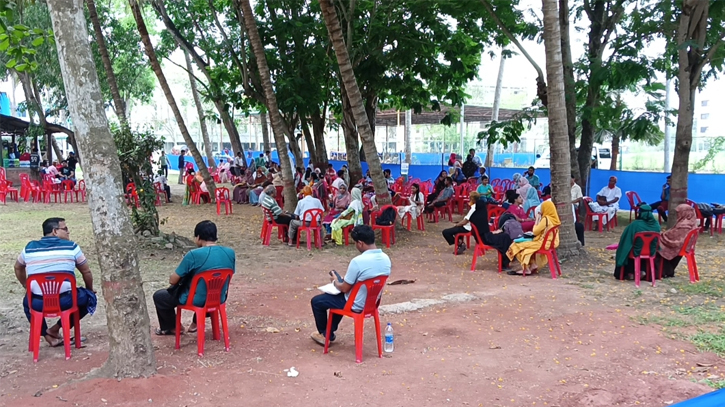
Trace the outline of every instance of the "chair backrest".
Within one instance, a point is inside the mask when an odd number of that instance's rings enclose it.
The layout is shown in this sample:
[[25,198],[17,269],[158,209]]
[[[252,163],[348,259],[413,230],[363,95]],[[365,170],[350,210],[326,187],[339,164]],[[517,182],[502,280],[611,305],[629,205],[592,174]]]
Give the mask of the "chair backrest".
[[196,290],[200,280],[204,281],[206,285],[206,289],[207,293],[206,298],[205,307],[210,308],[219,306],[222,302],[223,288],[231,279],[234,272],[230,269],[216,269],[205,271],[195,274],[192,280],[188,297],[187,304],[192,304],[195,296]]
[[74,186],[75,186],[74,182],[71,180],[63,180],[62,183],[63,190],[67,191],[71,191],[74,190]]
[[497,206],[493,206],[489,205],[488,210],[489,219],[490,218],[495,218],[496,222],[493,224],[497,224],[497,221],[500,216],[505,212],[505,209],[501,207]]
[[86,190],[86,182],[84,180],[80,180],[79,182],[78,180],[78,189],[79,191],[83,191]]
[[697,203],[689,199],[687,199],[686,202],[687,205],[689,205],[695,210],[696,216],[699,220],[704,219],[704,217],[701,212],[699,207],[698,207]]
[[268,221],[266,222],[274,223],[274,217],[272,211],[264,207],[262,207],[263,212],[264,216],[263,220]]
[[589,205],[589,204],[593,202],[592,198],[588,197],[584,196],[586,197],[583,197],[583,201],[585,204],[586,212],[588,215],[594,213]]
[[0,179],[6,179],[6,170],[2,167],[0,167]]
[[32,304],[32,293],[31,288],[35,282],[40,288],[43,298],[43,313],[61,313],[60,300],[60,291],[64,282],[69,281],[71,286],[72,302],[73,306],[77,304],[76,281],[74,274],[67,272],[49,272],[30,275],[26,280],[27,296],[28,304]]
[[136,192],[135,184],[133,183],[128,183],[126,187],[126,193],[128,194],[132,194]]
[[481,238],[481,237],[477,228],[473,223],[469,223],[471,227],[471,229],[476,240],[479,244],[485,244]]
[[549,251],[550,250],[555,249],[555,242],[557,237],[559,233],[559,227],[558,225],[551,228],[545,233],[541,248],[543,250]]
[[352,312],[352,308],[358,293],[363,285],[367,290],[365,304],[361,313],[365,316],[372,315],[377,309],[380,303],[382,290],[385,286],[388,276],[379,276],[373,278],[355,283],[350,293],[344,309],[345,311]]
[[531,218],[533,217],[532,215],[534,214],[537,207],[538,206],[531,206],[526,212],[526,214],[527,218]]
[[697,241],[698,236],[700,231],[699,228],[695,228],[687,234],[682,247],[680,251],[679,256],[684,256],[691,253],[695,254],[694,253],[695,248]]
[[222,202],[231,200],[230,199],[230,194],[228,188],[224,187],[220,187],[222,188],[216,188],[215,193],[216,200]]
[[305,221],[310,221],[310,227],[318,227],[322,217],[323,210],[319,209],[307,209],[303,214],[301,220]]
[[634,191],[626,191],[625,194],[628,200],[628,202],[630,206],[630,208],[635,209],[641,202],[641,200],[638,194]]
[[[642,248],[639,256],[652,256],[656,253],[657,249],[657,245],[659,241],[660,236],[660,232],[639,232],[634,235],[633,244],[637,242],[638,239],[642,240]],[[653,241],[655,244],[654,250],[651,248]]]

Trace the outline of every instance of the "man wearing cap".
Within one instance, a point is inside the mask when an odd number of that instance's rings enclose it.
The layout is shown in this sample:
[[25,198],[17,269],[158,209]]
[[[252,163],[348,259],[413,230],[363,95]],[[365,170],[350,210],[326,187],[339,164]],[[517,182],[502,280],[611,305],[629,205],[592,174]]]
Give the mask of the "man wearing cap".
[[666,211],[668,210],[668,204],[670,197],[671,174],[666,177],[666,183],[662,187],[662,191],[660,197],[660,201],[654,202],[650,206],[653,210],[657,210],[658,213],[666,223],[668,219]]

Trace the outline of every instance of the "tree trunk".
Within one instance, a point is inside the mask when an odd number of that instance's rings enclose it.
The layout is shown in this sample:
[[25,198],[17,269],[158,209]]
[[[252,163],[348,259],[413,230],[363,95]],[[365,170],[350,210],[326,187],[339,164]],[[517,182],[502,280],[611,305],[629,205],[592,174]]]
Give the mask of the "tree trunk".
[[[190,83],[191,91],[199,119],[200,128],[204,145],[205,152],[207,157],[207,161],[210,166],[216,166],[212,151],[212,145],[206,124],[206,122],[202,103],[198,91],[196,83],[196,79],[193,74],[193,69],[191,60],[188,53],[182,50],[184,55]],[[220,155],[222,152],[220,149]]]
[[303,136],[309,152],[310,160],[316,167],[323,168],[327,167],[322,167],[318,160],[316,153],[315,143],[311,132],[307,123],[307,119],[303,117],[300,121]]
[[617,164],[619,155],[620,137],[620,132],[614,132],[612,136],[612,140],[611,147],[612,148],[611,155],[611,159],[610,170],[617,170]]
[[557,0],[542,0],[543,6],[544,28],[544,37],[546,56],[548,91],[548,102],[549,138],[551,157],[551,179],[552,199],[556,206],[559,217],[561,221],[558,252],[560,256],[566,257],[577,255],[579,251],[579,243],[576,236],[570,194],[570,170],[569,143],[567,129],[566,104],[564,90],[560,30],[557,11]]
[[321,168],[327,168],[328,162],[329,164],[324,135],[327,109],[326,105],[321,112],[314,110],[310,118],[310,121],[312,125],[312,131],[315,147],[315,153],[317,158],[317,162],[321,165]]
[[570,42],[569,11],[568,0],[559,0],[559,20],[561,35],[561,43],[563,70],[564,85],[567,119],[567,126],[569,142],[571,165],[572,174],[577,180],[581,180],[576,149],[576,91]]
[[151,66],[159,82],[161,88],[173,113],[186,144],[200,171],[212,199],[212,201],[215,197],[215,183],[204,162],[200,153],[188,131],[181,113],[171,91],[155,52],[137,0],[129,0],[130,7],[136,23],[144,47]]
[[40,95],[35,85],[33,80],[28,73],[22,72],[18,72],[26,99],[26,101],[30,104],[29,119],[32,124],[33,122],[32,111],[34,111],[38,116],[39,125],[45,130],[46,157],[49,165],[52,165],[53,149],[55,147],[55,153],[59,160],[62,160],[63,158],[52,136],[47,129],[47,122],[43,107],[40,99]]
[[270,72],[266,58],[263,44],[261,40],[249,0],[241,0],[240,2],[245,24],[249,37],[251,47],[255,56],[267,103],[267,109],[270,115],[271,121],[284,181],[284,201],[285,210],[292,212],[296,206],[297,202],[296,192],[291,164],[287,150],[285,140],[285,125],[277,104],[276,96],[273,89]]
[[359,139],[350,101],[344,88],[344,86],[340,80],[341,91],[341,95],[343,110],[343,121],[341,125],[343,129],[347,158],[349,175],[351,184],[355,185],[360,180],[364,177],[361,164]]
[[404,143],[405,159],[405,163],[411,164],[412,160],[411,138],[412,128],[412,112],[409,108],[405,113]]
[[[319,3],[321,7],[326,26],[336,54],[340,73],[344,86],[347,92],[364,150],[375,190],[377,202],[380,206],[392,203],[375,144],[373,130],[365,110],[365,106],[361,95],[344,41],[339,21],[335,9],[330,0],[320,0]],[[374,103],[369,100],[369,105]]]
[[90,48],[82,0],[56,0],[48,2],[68,103],[75,125],[79,146],[84,154],[87,170],[85,176],[88,192],[88,200],[101,272],[102,290],[105,301],[109,343],[109,357],[99,373],[109,377],[141,377],[156,374],[156,365],[150,333],[150,324],[131,221],[123,199],[123,191],[120,164],[115,143],[109,129],[104,109],[100,86]]
[[[260,113],[259,118],[260,116],[261,127],[263,139],[263,149],[266,153],[266,151],[271,151],[271,147],[269,135],[269,129],[267,119],[267,113]],[[301,164],[296,164],[299,165]]]
[[[500,106],[502,86],[504,72],[505,60],[502,48],[502,52],[500,56],[500,62],[498,74],[495,89],[493,106],[492,111],[492,121],[498,121]],[[495,143],[487,143],[487,153],[484,165],[485,168],[489,168],[493,166],[494,159]]]
[[[295,132],[297,126],[296,122],[297,122],[296,118],[292,117],[292,122],[288,124],[286,120],[280,115],[282,119],[282,126],[285,130],[285,135],[289,143],[289,149],[292,153],[294,157],[295,162],[295,166],[300,166],[304,167],[304,157],[301,149],[299,144],[299,140]],[[278,155],[280,154],[278,147]],[[284,126],[288,125],[289,127]]]
[[120,94],[115,75],[106,45],[104,36],[95,5],[95,0],[86,0],[87,5],[94,32],[96,42],[106,75],[108,83],[113,99],[115,112],[122,126],[128,128],[129,124],[126,114],[126,106],[124,101]]

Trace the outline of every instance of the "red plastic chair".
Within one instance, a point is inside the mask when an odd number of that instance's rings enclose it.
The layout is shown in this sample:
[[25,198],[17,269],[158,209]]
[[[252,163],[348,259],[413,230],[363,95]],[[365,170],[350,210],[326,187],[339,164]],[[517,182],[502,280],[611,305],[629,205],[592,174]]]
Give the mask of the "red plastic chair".
[[[194,275],[187,300],[187,304],[177,306],[176,323],[175,334],[176,338],[175,349],[180,349],[181,321],[182,310],[194,311],[196,315],[197,331],[198,355],[202,358],[204,353],[205,333],[205,319],[208,314],[211,318],[213,340],[219,340],[219,322],[221,316],[221,326],[224,337],[225,351],[229,351],[230,347],[230,342],[228,324],[225,303],[221,303],[223,286],[227,283],[227,292],[233,273],[232,269],[218,269],[214,270],[208,270]],[[202,279],[205,283],[207,291],[205,305],[201,307],[194,306],[193,302],[197,286]]]
[[[595,218],[598,220],[598,229],[601,234],[603,231],[603,224],[605,219],[607,219],[607,213],[597,213],[592,211],[589,205],[593,200],[589,197],[584,197],[583,200],[585,207],[586,211],[586,215],[584,227],[590,231],[593,229],[593,222]],[[606,230],[609,231],[610,229],[610,222],[606,222]]]
[[349,244],[349,235],[352,230],[354,227],[354,225],[350,225],[346,226],[342,229],[345,246],[348,246]]
[[433,223],[438,223],[440,218],[445,216],[445,214],[448,214],[448,218],[452,223],[452,215],[453,211],[454,201],[453,197],[451,197],[444,206],[438,207],[433,206],[433,212],[428,214],[428,219],[433,221]]
[[134,205],[138,208],[140,207],[140,203],[137,191],[134,183],[129,183],[126,187],[126,192],[125,196],[127,204],[130,205]]
[[80,180],[79,182],[78,180],[77,198],[80,197],[80,202],[86,202],[87,196],[86,197],[87,192],[86,188],[86,184],[84,180]]
[[225,215],[232,214],[232,203],[229,190],[225,186],[220,188],[216,188],[215,193],[216,201],[216,205],[217,215],[221,215],[220,214],[221,205],[224,205]]
[[285,241],[288,231],[288,225],[283,224],[279,224],[275,222],[272,212],[266,208],[262,208],[264,213],[262,231],[260,237],[264,246],[269,246],[271,240],[272,228],[277,227],[278,231],[278,239]]
[[468,192],[468,184],[464,183],[454,188],[454,194],[451,199],[454,210],[457,210],[459,214],[463,214],[464,207],[464,203],[468,201],[469,197]]
[[[410,213],[406,213],[401,220],[401,224],[402,226],[406,226],[408,231],[411,231],[412,216]],[[420,214],[416,219],[417,226],[418,230],[423,231],[425,231],[425,223],[424,219],[423,214]],[[406,220],[407,222],[407,227],[406,224]]]
[[[74,182],[71,180],[65,180],[63,181],[62,182],[62,188],[64,192],[64,203],[68,203],[68,198],[70,195],[70,200],[72,204],[73,202],[74,196],[76,196],[76,195],[75,186]],[[76,202],[77,201],[77,197],[76,198]]]
[[[562,275],[561,268],[555,246],[555,242],[559,232],[559,226],[555,226],[547,231],[544,236],[542,246],[535,254],[545,255],[547,257],[552,279],[556,279],[557,277]],[[523,273],[524,277],[527,274]]]
[[[357,364],[362,362],[363,341],[363,332],[364,322],[366,318],[373,317],[375,324],[379,358],[382,358],[382,339],[378,309],[380,304],[382,291],[385,286],[387,280],[387,276],[379,276],[363,281],[357,282],[353,287],[344,309],[330,309],[329,312],[325,340],[325,345],[323,353],[327,355],[329,348],[329,339],[331,334],[332,320],[333,315],[338,315],[350,317],[354,320],[356,360]],[[362,286],[365,286],[367,291],[366,301],[362,312],[354,312],[352,308],[355,299],[359,291]]]
[[[26,282],[27,294],[27,299],[31,314],[29,344],[28,350],[33,352],[33,361],[37,363],[39,354],[42,319],[47,317],[51,318],[60,317],[63,331],[63,337],[66,360],[71,359],[70,334],[70,317],[73,316],[74,322],[75,348],[81,348],[80,316],[77,304],[77,296],[75,275],[67,272],[51,272],[29,275]],[[65,281],[69,281],[71,286],[72,307],[66,310],[60,309],[60,291]],[[32,310],[32,293],[30,289],[34,281],[39,286],[43,296],[43,311]]]
[[38,187],[37,189],[31,184],[27,187],[29,191],[32,191],[34,201],[42,201],[45,203],[50,203],[51,195],[56,203],[60,202],[61,198],[61,184],[55,184],[51,181],[43,181],[42,187]]
[[[681,249],[678,255],[682,257],[686,258],[690,280],[691,283],[695,283],[700,281],[699,274],[695,257],[695,249],[699,233],[699,229],[694,229],[688,233]],[[662,273],[663,260],[661,258],[659,270],[660,274]]]
[[4,188],[5,193],[10,196],[10,199],[14,199],[16,203],[19,202],[19,190],[13,187],[12,185],[13,185],[11,181],[3,180],[5,179],[0,179],[0,188]]
[[390,248],[391,242],[395,245],[395,221],[393,221],[391,225],[380,225],[376,224],[377,217],[381,215],[384,210],[391,208],[397,212],[397,208],[392,205],[385,205],[375,212],[371,213],[371,223],[373,231],[377,230],[377,229],[381,230],[382,243],[386,244],[386,248]]
[[[635,219],[639,211],[639,206],[642,201],[638,194],[634,191],[626,191],[625,194],[628,200],[630,207],[630,212],[629,217],[630,223],[632,220],[632,216],[634,213]],[[657,208],[651,208],[654,210]]]
[[[694,201],[687,199],[686,204],[691,206],[695,211],[696,212],[696,216],[699,222],[699,227],[700,233],[704,232],[705,230],[706,222],[707,220],[700,210],[696,203]],[[714,232],[713,232],[715,228],[713,224],[712,226],[714,227],[710,227],[710,234],[712,237]]]
[[2,202],[5,206],[6,204],[6,198],[8,193],[7,190],[7,186],[4,181],[5,180],[0,180],[0,202]]
[[502,255],[499,251],[492,247],[485,244],[481,238],[479,232],[474,224],[471,224],[472,231],[476,239],[471,267],[471,271],[474,272],[476,267],[477,259],[480,256],[484,256],[487,250],[491,250],[497,253],[498,257],[498,272],[501,273],[502,271]]
[[534,218],[534,214],[537,207],[538,206],[531,206],[526,212],[526,217],[532,219]]
[[[322,218],[323,210],[319,209],[310,209],[305,211],[302,217],[300,218],[303,222],[297,231],[297,248],[300,248],[300,239],[302,232],[306,232],[307,249],[311,251],[311,236],[314,240],[315,247],[321,249],[322,247],[322,226],[321,222]],[[306,226],[307,219],[311,219],[310,224]]]
[[[657,276],[657,270],[654,261],[657,250],[651,251],[651,244],[654,242],[659,243],[660,233],[656,232],[639,232],[634,235],[633,242],[636,242],[639,238],[643,243],[640,255],[635,257],[633,252],[634,248],[629,253],[628,258],[634,261],[635,271],[635,286],[639,288],[640,286],[641,272],[641,266],[640,259],[648,260],[648,267],[646,267],[652,275],[652,286],[655,287]],[[620,269],[620,280],[624,280],[624,265]],[[660,269],[659,277],[661,280],[661,267]]]
[[463,242],[465,238],[466,248],[470,248],[470,241],[472,234],[472,232],[468,231],[470,232],[459,233],[455,235],[454,236],[454,243],[453,254],[457,256],[458,255],[457,250],[459,242],[459,239]]
[[283,190],[284,192],[284,187],[282,186],[277,186],[275,187],[276,191],[275,199],[278,205],[283,208],[284,206],[284,195]]
[[488,213],[490,221],[493,226],[493,229],[498,229],[498,223],[500,216],[504,214],[506,210],[502,207],[489,205],[488,209]]

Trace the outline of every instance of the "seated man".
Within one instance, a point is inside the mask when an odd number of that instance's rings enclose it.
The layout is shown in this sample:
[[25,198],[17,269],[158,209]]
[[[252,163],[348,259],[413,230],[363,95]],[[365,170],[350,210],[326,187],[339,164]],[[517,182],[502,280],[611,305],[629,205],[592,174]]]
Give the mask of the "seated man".
[[[217,227],[213,222],[206,220],[197,224],[194,231],[194,240],[197,247],[186,254],[179,265],[169,278],[170,287],[156,291],[153,295],[153,299],[160,327],[155,330],[156,335],[174,335],[176,323],[176,307],[181,304],[187,304],[188,297],[194,275],[205,271],[219,269],[230,269],[235,272],[235,252],[230,248],[217,245]],[[201,281],[198,285],[193,300],[193,305],[201,307],[205,304],[207,291],[205,282]],[[194,316],[192,323],[188,328],[188,332],[196,332],[196,316]],[[224,287],[221,302],[225,302],[228,286]]]
[[390,169],[385,169],[383,173],[385,179],[389,188],[395,183],[395,179],[392,177]]
[[445,181],[445,187],[438,195],[435,199],[426,205],[425,212],[428,213],[432,213],[435,207],[442,207],[446,205],[451,197],[454,195],[453,182],[452,177],[446,177],[444,183]]
[[619,207],[618,203],[622,195],[620,188],[616,186],[617,178],[613,176],[610,177],[608,185],[603,188],[597,193],[596,202],[591,202],[589,205],[592,211],[598,213],[606,213],[607,215],[603,221],[603,225],[612,220],[616,215]]
[[270,211],[274,219],[266,219],[270,221],[274,220],[277,224],[281,224],[288,225],[293,219],[293,215],[286,212],[282,210],[279,206],[275,198],[277,193],[276,188],[272,185],[268,185],[264,191],[263,196],[260,202],[262,207]]
[[[353,228],[350,234],[355,244],[356,248],[361,254],[351,260],[342,282],[338,282],[334,273],[330,272],[330,280],[341,293],[336,295],[325,293],[313,297],[311,301],[312,311],[315,319],[316,331],[311,334],[311,338],[319,344],[324,346],[326,333],[329,309],[343,309],[348,301],[350,292],[356,283],[382,276],[390,276],[391,262],[388,256],[375,246],[375,233],[369,225],[360,225]],[[352,311],[361,312],[365,306],[367,292],[365,287],[361,287],[354,301]],[[334,315],[332,321],[330,340],[332,343],[335,339],[335,333],[342,318],[340,315]]]
[[160,169],[157,174],[157,175],[154,179],[154,183],[156,183],[160,184],[165,192],[167,202],[171,203],[171,194],[170,187],[167,183],[167,179],[165,175],[164,174],[164,170]]
[[[75,268],[79,270],[84,281],[85,287],[77,287],[76,295],[80,318],[95,311],[97,300],[93,286],[93,277],[86,258],[78,245],[69,239],[69,231],[63,218],[49,218],[43,222],[42,227],[44,236],[39,240],[29,242],[14,264],[15,277],[25,289],[28,276],[52,272],[64,272],[75,278]],[[31,317],[29,305],[36,311],[43,311],[43,299],[42,292],[37,283],[33,283],[30,288],[32,292],[32,304],[28,304],[27,296],[22,297],[25,314],[30,322]],[[41,330],[41,334],[52,347],[63,345],[63,340],[59,335],[61,324],[60,319],[56,324],[49,328],[43,319]],[[72,307],[72,295],[70,282],[66,281],[61,285],[60,306],[63,311]],[[72,328],[75,319],[71,318],[70,323]]]
[[[449,245],[449,246],[455,244],[455,235],[458,234],[471,232],[470,218],[476,209],[476,203],[482,197],[477,191],[470,192],[470,209],[463,219],[452,227],[442,231],[443,236]],[[459,255],[466,251],[466,245],[462,239],[455,253]]]
[[660,197],[660,201],[655,202],[650,205],[652,210],[656,210],[661,218],[667,223],[668,217],[666,212],[668,209],[668,202],[670,198],[671,175],[668,175],[666,179],[666,183],[663,185],[662,190]]
[[[302,217],[304,216],[305,212],[311,209],[320,209],[324,212],[325,209],[320,200],[314,197],[312,188],[309,186],[305,186],[302,190],[303,199],[298,201],[294,214],[295,219],[289,222],[288,238],[289,240],[288,245],[291,246],[296,245],[297,237],[297,230],[303,223]],[[313,218],[309,215],[304,220],[305,225],[309,225]],[[317,222],[321,222],[320,218]]]
[[61,166],[60,173],[62,180],[71,180],[75,183],[76,179],[75,178],[75,171],[74,171],[68,166],[68,162],[66,160],[62,161]]

